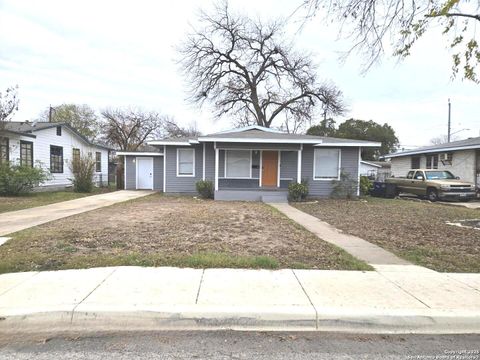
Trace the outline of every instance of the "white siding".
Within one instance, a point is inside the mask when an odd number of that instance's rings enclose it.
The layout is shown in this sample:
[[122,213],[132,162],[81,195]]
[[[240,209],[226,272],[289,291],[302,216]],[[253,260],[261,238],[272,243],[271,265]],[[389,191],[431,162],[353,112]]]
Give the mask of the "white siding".
[[[475,183],[476,176],[475,173],[475,163],[476,159],[475,154],[475,150],[464,150],[460,151],[453,151],[452,165],[444,165],[439,159],[438,165],[438,169],[447,170],[451,171],[456,176],[460,177],[461,180],[467,181]],[[405,176],[411,167],[411,156],[405,156],[391,159],[392,169],[392,175],[397,176],[395,177]],[[426,167],[426,156],[421,154],[420,165],[421,169]]]
[[71,185],[71,179],[73,175],[70,170],[69,165],[71,161],[73,148],[79,148],[82,155],[86,155],[91,151],[92,157],[95,161],[95,152],[101,152],[101,172],[95,173],[95,182],[103,181],[105,184],[108,180],[108,150],[93,146],[87,143],[81,138],[65,127],[62,126],[62,132],[61,136],[56,136],[56,127],[51,128],[34,132],[35,138],[17,135],[8,134],[10,147],[10,161],[19,161],[20,153],[20,140],[30,141],[34,143],[33,150],[34,162],[49,170],[50,168],[50,145],[60,146],[63,147],[63,154],[64,160],[63,173],[58,173],[52,174],[52,179],[41,185],[43,186],[66,186]]
[[391,175],[397,177],[405,177],[407,173],[411,168],[411,157],[409,156],[403,156],[405,157],[401,157],[393,158],[391,160]]

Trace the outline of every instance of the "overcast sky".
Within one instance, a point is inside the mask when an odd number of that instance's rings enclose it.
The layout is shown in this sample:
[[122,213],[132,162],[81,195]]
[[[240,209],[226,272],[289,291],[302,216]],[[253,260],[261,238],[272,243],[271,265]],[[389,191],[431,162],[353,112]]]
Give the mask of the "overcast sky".
[[[44,108],[64,103],[88,104],[97,110],[107,107],[139,106],[174,116],[182,125],[196,121],[200,130],[205,133],[229,128],[228,119],[214,124],[210,110],[194,108],[185,101],[186,95],[182,78],[175,62],[176,54],[175,49],[195,21],[199,6],[211,7],[212,1],[104,1],[0,0],[0,89],[19,84],[20,109],[13,119],[19,121],[35,119]],[[447,133],[447,98],[452,100],[452,132],[467,128],[471,130],[458,133],[459,138],[480,136],[480,86],[459,79],[451,80],[451,58],[443,38],[437,33],[429,35],[418,44],[410,58],[400,63],[395,59],[387,58],[363,76],[360,71],[363,59],[355,53],[344,63],[339,62],[339,54],[348,49],[349,41],[337,41],[338,28],[334,23],[327,26],[319,17],[308,22],[300,33],[291,31],[298,48],[310,52],[319,67],[320,78],[333,81],[345,94],[350,112],[341,121],[350,117],[390,124],[395,130],[403,146],[408,147],[428,144],[431,138]],[[231,7],[265,19],[290,15],[301,0],[255,0],[230,0]]]

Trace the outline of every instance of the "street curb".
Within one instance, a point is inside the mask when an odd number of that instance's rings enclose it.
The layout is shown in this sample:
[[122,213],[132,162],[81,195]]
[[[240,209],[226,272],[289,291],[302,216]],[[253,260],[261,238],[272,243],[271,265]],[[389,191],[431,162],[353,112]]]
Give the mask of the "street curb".
[[357,314],[336,309],[328,309],[320,310],[317,319],[299,309],[262,311],[248,310],[237,311],[224,309],[217,311],[205,311],[188,307],[174,311],[168,309],[111,311],[66,311],[32,312],[14,313],[10,315],[0,315],[0,333],[36,333],[56,331],[79,331],[86,332],[109,331],[142,331],[189,330],[290,331],[312,331],[362,333],[408,334],[412,333],[427,334],[455,334],[480,333],[480,312],[437,311],[433,310],[385,312],[381,311]]

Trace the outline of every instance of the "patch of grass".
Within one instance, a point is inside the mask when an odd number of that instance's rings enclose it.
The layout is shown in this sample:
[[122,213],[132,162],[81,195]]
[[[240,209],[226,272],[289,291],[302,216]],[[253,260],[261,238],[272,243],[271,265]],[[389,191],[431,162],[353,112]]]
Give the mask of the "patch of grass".
[[[115,266],[136,266],[153,267],[166,266],[196,268],[238,268],[261,269],[276,269],[280,268],[278,261],[273,258],[266,256],[235,256],[224,253],[213,253],[208,252],[189,255],[177,255],[129,253],[113,256],[99,254],[91,256],[66,257],[58,256],[48,257],[37,254],[30,254],[30,256],[12,258],[0,264],[0,273],[7,273],[25,271],[25,266],[29,266],[30,270],[41,271],[64,269],[74,269]],[[66,252],[66,247],[61,249]]]
[[0,213],[25,209],[35,207],[81,198],[88,196],[95,195],[112,191],[108,188],[94,188],[93,193],[76,193],[71,190],[44,192],[35,192],[18,196],[0,196]]
[[235,268],[274,269],[287,268],[310,269],[371,270],[371,267],[340,249],[322,240],[275,209],[260,203],[242,202],[215,202],[186,197],[154,194],[145,197],[128,201],[55,221],[8,235],[13,238],[0,248],[0,272],[12,272],[129,265],[146,266],[170,266],[204,268]]
[[387,250],[415,264],[443,272],[469,272],[480,273],[480,246],[480,231],[470,228],[447,225],[447,222],[455,222],[459,220],[480,218],[480,211],[466,208],[431,203],[424,201],[411,201],[399,199],[389,199],[366,197],[358,201],[336,200],[320,200],[315,204],[306,204],[296,203],[292,205],[338,228],[347,233],[357,236],[382,247]]

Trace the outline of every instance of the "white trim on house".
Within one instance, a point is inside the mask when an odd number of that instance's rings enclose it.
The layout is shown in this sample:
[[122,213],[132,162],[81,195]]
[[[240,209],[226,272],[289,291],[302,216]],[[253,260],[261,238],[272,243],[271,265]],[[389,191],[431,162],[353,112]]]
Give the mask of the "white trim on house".
[[301,171],[302,159],[303,145],[302,143],[300,150],[298,150],[297,159],[297,183],[301,184]]
[[187,141],[181,142],[183,141],[169,141],[157,140],[153,140],[146,143],[149,145],[163,145],[182,146],[191,146],[191,143]]
[[151,162],[152,175],[151,178],[151,188],[149,189],[153,190],[154,188],[154,177],[153,179],[154,166],[153,157],[146,157],[142,156],[140,157],[136,157],[135,160],[136,170],[136,174],[135,181],[136,179],[135,189],[139,190],[138,185],[138,178],[140,174],[139,173],[138,168],[139,158],[142,160],[150,160]]
[[[366,161],[362,160],[361,159],[359,165],[360,167],[360,163],[361,163],[375,167],[380,168],[382,168],[382,166]],[[361,152],[361,147],[360,150]]]
[[202,162],[202,180],[204,181],[206,180],[205,165],[206,153],[205,155],[206,149],[206,145],[207,144],[203,143],[203,147]]
[[216,148],[216,143],[214,143],[215,155],[215,191],[218,191],[219,187],[218,184],[219,184],[218,180],[219,170],[219,150],[220,149]]
[[265,143],[288,144],[312,144],[315,146],[338,147],[378,147],[382,144],[378,143],[369,142],[363,143],[320,143],[323,141],[320,139],[272,139],[250,138],[227,138],[217,137],[213,138],[207,137],[200,137],[197,139],[201,142],[208,142],[215,141],[213,142],[238,143]]
[[341,170],[341,150],[340,148],[336,148],[333,150],[338,150],[338,169],[337,178],[316,178],[315,175],[316,154],[315,149],[314,148],[313,161],[313,175],[312,177],[314,181],[327,181],[340,180]]
[[165,144],[163,148],[164,150],[163,167],[163,192],[166,193],[166,161],[166,148]]
[[[363,162],[361,158],[361,149],[359,146],[358,151],[358,157],[357,174],[358,172],[357,181],[357,196],[360,196],[360,171],[361,163]],[[365,162],[365,163],[369,164],[366,162]],[[376,164],[371,164],[374,165]]]
[[[193,148],[186,148],[188,149],[182,148],[177,148],[176,151],[176,176],[179,177],[195,177],[195,149]],[[181,151],[192,151],[192,161],[193,159],[192,166],[192,174],[179,174],[179,152]]]
[[279,189],[280,185],[280,172],[281,156],[281,152],[282,151],[278,150],[277,163],[277,186]]
[[319,143],[313,146],[316,147],[380,147],[382,143],[378,142],[367,142],[363,143]]
[[391,154],[384,155],[381,157],[386,158],[393,158],[407,156],[427,154],[438,153],[457,151],[464,150],[480,149],[480,145],[470,145],[468,146],[447,147],[441,148],[420,150],[412,150],[407,152],[403,152]]
[[[223,179],[252,179],[252,175],[253,155],[253,150],[245,149],[224,149],[224,175]],[[249,151],[250,160],[249,167],[249,176],[247,177],[228,177],[227,174],[227,155],[229,151]]]
[[123,151],[119,151],[115,153],[118,155],[127,156],[164,156],[164,154],[163,153],[151,152],[133,152]]
[[127,186],[127,182],[126,167],[126,158],[124,155],[124,188],[125,190]]
[[262,183],[263,169],[263,150],[260,150],[260,154],[259,169],[259,187],[262,187]]

